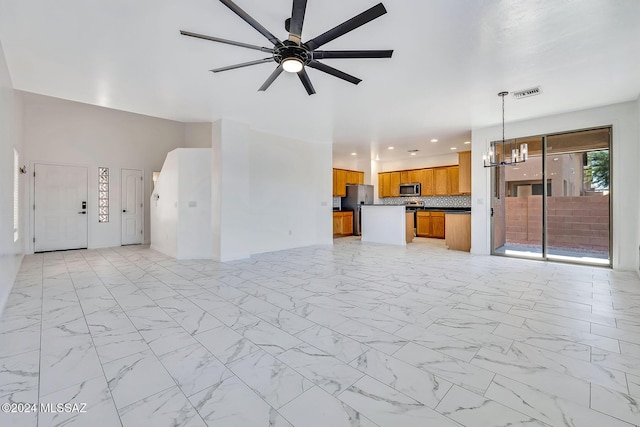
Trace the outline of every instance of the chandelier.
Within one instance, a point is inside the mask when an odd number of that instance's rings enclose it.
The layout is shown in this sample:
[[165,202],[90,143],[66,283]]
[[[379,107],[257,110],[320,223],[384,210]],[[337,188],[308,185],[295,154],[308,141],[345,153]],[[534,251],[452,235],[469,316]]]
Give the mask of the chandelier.
[[[483,153],[483,159],[484,167],[509,166],[525,162],[528,158],[528,144],[524,143],[518,146],[514,138],[507,143],[505,140],[504,97],[510,92],[504,91],[497,94],[502,98],[502,140],[490,142],[489,152]],[[499,153],[498,145],[502,146]],[[510,154],[510,158],[506,156]]]

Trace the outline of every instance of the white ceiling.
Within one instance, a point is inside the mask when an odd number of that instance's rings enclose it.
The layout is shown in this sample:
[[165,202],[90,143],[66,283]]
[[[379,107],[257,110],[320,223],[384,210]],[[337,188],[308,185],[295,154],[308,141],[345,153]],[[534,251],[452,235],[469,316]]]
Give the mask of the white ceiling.
[[[334,143],[334,159],[355,152],[360,156],[393,160],[408,156],[407,149],[420,149],[419,156],[449,153],[452,146],[463,149],[472,128],[500,123],[500,90],[512,91],[542,85],[543,95],[522,100],[506,97],[506,121],[512,121],[637,99],[640,92],[640,0],[384,0],[387,14],[323,46],[324,50],[353,49],[395,49],[392,59],[323,60],[328,64],[364,80],[356,86],[310,68],[308,72],[318,94],[309,97],[296,76],[284,72],[266,92],[256,91],[276,66],[271,63],[214,74],[209,69],[266,57],[262,52],[180,36],[181,29],[262,46],[272,46],[266,39],[217,0],[120,0],[98,1],[76,0],[0,0],[0,36],[15,89],[185,122],[211,121],[222,117],[245,122],[258,129],[305,140]],[[378,0],[309,0],[302,34],[304,42],[376,4]],[[278,37],[287,38],[283,22],[291,14],[291,0],[236,0],[237,4]]]

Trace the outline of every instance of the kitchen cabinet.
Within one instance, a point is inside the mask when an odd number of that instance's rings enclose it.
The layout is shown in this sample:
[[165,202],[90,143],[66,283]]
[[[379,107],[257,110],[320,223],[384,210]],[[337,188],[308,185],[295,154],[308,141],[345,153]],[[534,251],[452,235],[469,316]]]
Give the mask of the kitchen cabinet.
[[439,196],[444,195],[449,195],[449,175],[448,168],[444,167],[434,168],[434,194]]
[[359,184],[359,173],[356,171],[347,171],[347,175],[346,184]]
[[339,169],[333,168],[333,197],[346,197],[346,184],[364,184],[364,172],[360,171],[355,171],[349,170]]
[[445,244],[448,249],[464,251],[469,252],[471,245],[471,227],[470,214],[445,214],[446,222],[445,226],[446,232]]
[[399,190],[401,174],[400,172],[390,172],[390,193],[392,197],[398,197],[399,195]]
[[421,184],[421,196],[430,196],[434,195],[434,173],[433,169],[424,169],[419,172],[418,177]]
[[346,197],[346,191],[347,171],[340,169],[334,169],[333,190],[333,197]]
[[379,197],[399,197],[399,185],[402,183],[421,183],[421,196],[444,196],[470,194],[471,186],[471,178],[470,151],[466,152],[458,153],[460,165],[446,166],[431,168],[387,172],[379,173],[378,178],[378,185]]
[[349,211],[340,211],[336,212],[333,212],[333,236],[344,236],[353,234],[353,212]]
[[382,173],[378,173],[378,187],[379,197],[381,198],[386,197],[390,197],[390,173],[386,172]]
[[445,216],[444,212],[431,212],[431,237],[435,238],[444,239],[445,237]]
[[448,195],[460,195],[459,188],[459,166],[452,166],[447,168],[448,176],[448,182],[449,188]]
[[467,151],[458,153],[459,165],[459,185],[458,189],[460,194],[471,194],[471,151]]
[[416,228],[416,234],[420,237],[440,238],[441,239],[445,238],[445,217],[444,212],[418,211],[416,214],[416,219],[417,223]]
[[380,198],[387,197],[399,197],[399,189],[401,178],[401,172],[384,172],[378,174],[378,190]]
[[430,212],[416,212],[416,232],[417,236],[422,237],[429,237],[431,233]]

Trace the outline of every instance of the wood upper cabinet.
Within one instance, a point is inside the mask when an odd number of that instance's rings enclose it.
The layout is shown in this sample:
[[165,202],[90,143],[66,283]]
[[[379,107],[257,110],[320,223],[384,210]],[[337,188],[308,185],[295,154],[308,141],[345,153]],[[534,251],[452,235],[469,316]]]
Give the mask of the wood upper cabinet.
[[438,167],[434,168],[409,170],[379,173],[378,178],[378,185],[379,197],[399,197],[399,185],[402,183],[421,183],[421,196],[441,196],[469,194],[471,189],[470,152],[459,152],[460,165]]
[[379,173],[378,176],[378,187],[379,197],[381,198],[390,196],[390,174],[389,172],[385,172],[383,173]]
[[347,184],[358,184],[359,177],[358,176],[358,172],[356,171],[347,171],[346,176],[347,174],[346,183]]
[[434,173],[434,195],[449,195],[449,175],[448,168],[444,167],[440,167],[442,168],[437,168],[433,169]]
[[424,170],[410,170],[412,171],[408,171],[408,182],[411,183],[417,183],[421,182],[421,178],[422,172]]
[[449,190],[448,194],[452,195],[456,195],[460,194],[459,189],[459,166],[452,166],[447,168],[448,170],[448,178]]
[[419,172],[419,180],[417,181],[421,183],[421,196],[430,196],[434,195],[434,173],[433,169],[424,169]]
[[458,189],[460,194],[471,194],[471,151],[467,151],[458,153],[459,165],[459,185]]
[[334,196],[339,197],[346,197],[346,191],[347,171],[340,169],[334,169],[335,173],[334,184]]
[[390,172],[390,195],[393,197],[397,197],[400,195],[399,192],[401,173],[399,172]]
[[333,197],[346,197],[346,184],[364,184],[364,172],[360,171],[355,171],[333,168]]

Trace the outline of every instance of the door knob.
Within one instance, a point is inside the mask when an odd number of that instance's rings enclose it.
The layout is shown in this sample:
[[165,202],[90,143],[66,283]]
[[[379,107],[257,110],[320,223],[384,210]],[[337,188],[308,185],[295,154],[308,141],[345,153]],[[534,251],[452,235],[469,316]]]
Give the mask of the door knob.
[[125,209],[123,209],[122,212],[125,213],[128,211]]
[[86,214],[86,211],[80,211],[82,212],[78,212],[78,214]]

